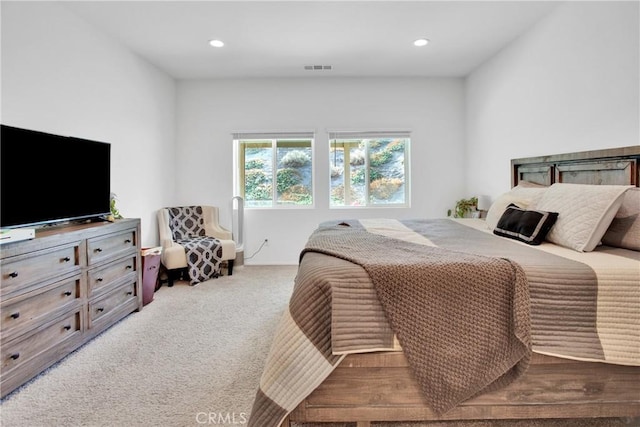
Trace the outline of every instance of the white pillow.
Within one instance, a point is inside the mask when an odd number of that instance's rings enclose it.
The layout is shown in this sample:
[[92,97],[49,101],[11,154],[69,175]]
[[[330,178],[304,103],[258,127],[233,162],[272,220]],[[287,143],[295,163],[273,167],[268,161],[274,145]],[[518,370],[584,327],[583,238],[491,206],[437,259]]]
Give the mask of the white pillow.
[[485,223],[490,230],[494,230],[497,226],[498,222],[508,206],[508,205],[512,203],[523,209],[530,209],[534,208],[537,202],[542,196],[548,187],[531,187],[518,185],[510,191],[499,196],[492,204],[487,213]]
[[610,246],[640,251],[640,188],[631,188],[625,192],[622,198],[622,203],[619,209],[602,239],[603,244]]
[[624,192],[633,186],[573,184],[556,183],[549,187],[536,205],[536,209],[555,212],[559,213],[558,220],[547,236],[548,241],[582,252],[592,251],[598,244],[612,221],[622,202]]

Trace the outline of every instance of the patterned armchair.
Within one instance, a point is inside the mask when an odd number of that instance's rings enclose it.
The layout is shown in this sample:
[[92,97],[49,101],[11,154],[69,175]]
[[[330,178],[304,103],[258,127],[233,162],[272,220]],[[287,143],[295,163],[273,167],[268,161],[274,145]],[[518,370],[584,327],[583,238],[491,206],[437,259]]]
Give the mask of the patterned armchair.
[[213,278],[218,277],[221,273],[221,264],[226,261],[228,268],[228,274],[232,276],[234,259],[236,255],[236,245],[232,238],[232,233],[219,225],[219,211],[217,207],[209,206],[183,206],[162,208],[158,212],[159,235],[162,248],[161,260],[168,272],[169,286],[172,286],[175,279],[180,278],[186,270],[189,274],[189,278],[192,285]]

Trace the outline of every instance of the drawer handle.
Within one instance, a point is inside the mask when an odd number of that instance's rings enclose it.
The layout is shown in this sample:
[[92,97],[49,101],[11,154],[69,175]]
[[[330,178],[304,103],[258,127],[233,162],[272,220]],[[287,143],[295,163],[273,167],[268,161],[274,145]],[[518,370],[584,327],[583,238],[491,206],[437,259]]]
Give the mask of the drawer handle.
[[127,239],[126,238],[125,243],[127,243],[127,244],[132,242],[132,240],[131,239]]
[[67,331],[69,331],[71,328],[71,326],[69,325],[65,325],[63,328]]
[[11,273],[8,275],[12,278],[14,278],[18,277],[18,272],[15,272],[15,271]]
[[20,357],[20,353],[15,353],[11,355],[10,358],[14,360],[18,359]]
[[132,269],[133,267],[130,265],[128,265],[124,268],[128,269]]
[[104,308],[102,307],[98,308],[97,309],[98,312],[103,312],[104,310]]
[[97,248],[93,250],[95,251],[93,252],[98,252],[98,253],[103,251],[102,248]]
[[20,317],[20,313],[18,312],[14,312],[16,313],[12,313],[10,316],[11,318],[16,319]]
[[63,260],[61,261],[66,262],[68,262],[72,259],[69,257],[65,257],[61,259]]
[[102,279],[104,278],[100,277],[96,279],[97,282],[101,282],[104,280]]
[[154,265],[150,267],[150,270],[158,268],[156,267],[158,266]]
[[64,294],[66,296],[71,296],[72,294],[72,292],[70,291],[65,291]]
[[127,295],[132,295],[133,293],[134,292],[131,291],[127,292]]

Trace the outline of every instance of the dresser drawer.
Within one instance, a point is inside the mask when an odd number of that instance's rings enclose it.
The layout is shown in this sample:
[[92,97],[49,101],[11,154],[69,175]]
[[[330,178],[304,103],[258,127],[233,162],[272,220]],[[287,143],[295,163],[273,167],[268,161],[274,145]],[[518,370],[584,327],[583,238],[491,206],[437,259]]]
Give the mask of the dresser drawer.
[[27,255],[22,255],[10,258],[3,259],[0,267],[2,287],[1,288],[1,295],[5,297],[10,294],[23,289],[43,279],[52,278],[60,275],[71,274],[75,272],[80,272],[81,262],[79,256],[79,244],[59,246],[46,250],[32,252]]
[[37,290],[24,296],[3,301],[1,308],[1,329],[3,341],[56,316],[56,312],[60,313],[82,304],[81,293],[81,283],[80,274]]
[[89,266],[111,258],[114,258],[129,251],[135,251],[137,248],[136,238],[137,238],[135,230],[128,230],[119,233],[88,239],[87,244],[87,260]]
[[137,297],[136,292],[137,282],[131,282],[118,287],[108,294],[93,301],[89,302],[89,328],[93,327],[95,323],[101,319],[109,316],[112,312],[116,312],[122,306],[127,305],[130,301],[134,301],[137,305]]
[[42,353],[68,339],[81,333],[80,309],[77,311],[54,322],[33,334],[10,342],[2,346],[1,354],[2,356],[2,377],[5,377],[15,369],[35,358]]
[[120,281],[127,276],[135,276],[136,269],[136,257],[134,254],[133,256],[112,262],[102,267],[96,268],[88,272],[88,297],[90,298],[98,294],[106,289],[116,281]]

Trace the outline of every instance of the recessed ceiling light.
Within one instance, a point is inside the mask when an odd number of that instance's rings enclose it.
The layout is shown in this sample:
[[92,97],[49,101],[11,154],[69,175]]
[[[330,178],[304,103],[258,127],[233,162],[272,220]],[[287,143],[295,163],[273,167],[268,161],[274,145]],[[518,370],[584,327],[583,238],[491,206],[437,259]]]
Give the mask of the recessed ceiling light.
[[418,39],[413,42],[414,46],[420,47],[422,46],[426,46],[429,42],[429,40],[425,38],[420,38],[422,39]]
[[224,42],[220,41],[222,40],[213,39],[215,40],[210,40],[209,44],[214,47],[222,47],[224,46]]

